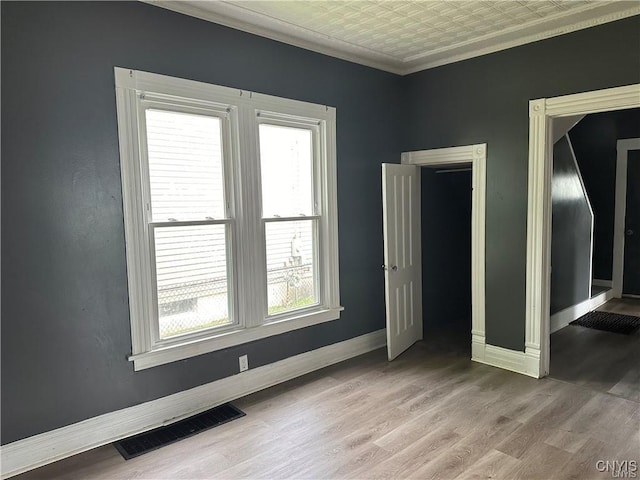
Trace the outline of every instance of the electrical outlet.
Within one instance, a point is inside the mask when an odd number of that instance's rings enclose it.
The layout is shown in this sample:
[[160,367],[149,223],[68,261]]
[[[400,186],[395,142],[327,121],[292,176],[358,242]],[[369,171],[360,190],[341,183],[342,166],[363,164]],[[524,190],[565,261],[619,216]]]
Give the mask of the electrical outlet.
[[246,355],[244,355],[239,357],[239,366],[240,372],[242,372],[248,370],[249,367],[248,362],[248,356]]

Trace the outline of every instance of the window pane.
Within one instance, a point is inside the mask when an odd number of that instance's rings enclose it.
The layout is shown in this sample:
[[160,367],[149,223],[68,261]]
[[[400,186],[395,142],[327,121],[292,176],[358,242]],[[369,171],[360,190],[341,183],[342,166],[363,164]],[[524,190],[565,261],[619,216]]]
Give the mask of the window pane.
[[313,168],[312,130],[307,129],[286,127],[264,124],[260,124],[259,129],[261,171],[262,181],[263,213],[264,217],[310,215],[314,214],[313,207],[312,176]]
[[146,114],[149,171],[153,221],[186,220],[200,220],[210,218],[224,218],[224,193],[221,133],[221,122],[219,118],[201,115],[149,109]]
[[155,244],[159,325],[160,339],[212,327],[230,324],[228,293],[228,272],[226,256],[226,229],[224,225],[207,225],[205,226],[173,227],[160,227],[155,229]]
[[268,304],[268,314],[272,315],[312,305],[318,303],[315,281],[316,265],[316,250],[313,232],[316,220],[306,220],[304,221],[291,221],[271,222],[265,223],[267,270]]

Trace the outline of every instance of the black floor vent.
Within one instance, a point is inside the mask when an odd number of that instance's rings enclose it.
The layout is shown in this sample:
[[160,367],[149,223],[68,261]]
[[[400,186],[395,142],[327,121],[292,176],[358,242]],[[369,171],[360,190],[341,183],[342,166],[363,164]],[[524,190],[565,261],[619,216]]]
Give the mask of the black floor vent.
[[640,326],[640,317],[632,316],[600,311],[592,311],[569,324],[615,333],[626,334],[628,335],[634,333]]
[[153,430],[124,439],[113,444],[126,460],[133,458],[194,435],[202,431],[221,425],[237,418],[242,417],[246,414],[231,404],[228,403],[166,426],[157,428]]

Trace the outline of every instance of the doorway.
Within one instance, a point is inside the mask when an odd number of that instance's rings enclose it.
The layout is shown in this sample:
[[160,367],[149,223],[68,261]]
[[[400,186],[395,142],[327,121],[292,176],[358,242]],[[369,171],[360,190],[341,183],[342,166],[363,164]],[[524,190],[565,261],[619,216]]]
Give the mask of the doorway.
[[[632,229],[625,230],[623,225],[614,228],[615,210],[622,208],[629,202],[633,209],[634,202],[631,198],[627,201],[624,190],[627,168],[616,165],[627,160],[627,149],[633,146],[636,137],[640,137],[640,107],[561,118],[553,121],[554,139],[552,173],[552,211],[550,329],[552,334],[615,297],[620,297],[622,280],[616,281],[617,289],[613,289],[614,233],[634,233]],[[616,253],[617,267],[622,268],[623,248],[618,248]],[[627,260],[633,262],[633,235],[628,238],[631,246]],[[628,267],[624,274],[633,276],[634,270]],[[627,215],[630,224],[635,224],[631,215]]]
[[438,344],[432,347],[440,351],[454,352],[468,359],[471,355],[471,239],[472,171],[471,166],[455,168],[434,167],[421,169],[422,195],[421,209],[422,215],[422,252],[423,332],[424,338],[438,338]]
[[[632,169],[629,173],[636,181],[627,178],[627,165],[619,162],[633,162],[633,154],[640,151],[625,148],[636,144],[635,137],[640,136],[640,109],[632,108],[578,116],[575,122],[553,122],[554,134],[562,123],[570,128],[561,132],[564,144],[556,140],[553,152],[552,203],[552,239],[550,368],[549,375],[554,379],[632,400],[640,398],[639,369],[640,335],[624,329],[614,330],[618,322],[634,324],[640,313],[629,299],[614,298],[612,277],[614,258],[614,231],[621,233],[628,239],[624,224],[614,229],[615,210],[640,203],[634,194],[640,181]],[[626,218],[627,229],[635,223],[628,211],[617,218]],[[577,297],[566,297],[571,290],[577,290]],[[584,324],[571,324],[585,315]],[[622,249],[618,249],[618,261],[622,264]],[[625,267],[624,276],[636,273]],[[627,281],[623,291],[628,291],[632,283]],[[633,261],[633,255],[628,255],[625,262]],[[627,253],[633,254],[633,249],[626,248]],[[631,196],[624,193],[626,185]]]
[[412,288],[408,285],[422,285],[422,261],[419,268],[407,269],[411,262],[406,262],[406,252],[422,251],[419,207],[421,203],[420,180],[420,171],[422,167],[443,169],[470,168],[473,188],[471,198],[471,354],[472,360],[491,364],[500,363],[493,359],[495,354],[485,343],[485,216],[486,194],[486,144],[408,152],[402,153],[401,164],[382,164],[383,186],[384,259],[388,354],[390,361],[423,336],[422,300],[422,288]]
[[613,274],[614,288],[617,297],[624,296],[640,299],[640,187],[640,138],[631,138],[617,141],[616,186],[616,202],[614,240],[614,259]]
[[553,122],[557,119],[570,116],[640,107],[640,84],[531,101],[529,113],[530,118],[529,171],[527,231],[527,262],[525,355],[530,360],[529,369],[534,376],[541,377],[548,375],[550,355],[550,300],[551,214],[551,164],[553,143],[552,138]]

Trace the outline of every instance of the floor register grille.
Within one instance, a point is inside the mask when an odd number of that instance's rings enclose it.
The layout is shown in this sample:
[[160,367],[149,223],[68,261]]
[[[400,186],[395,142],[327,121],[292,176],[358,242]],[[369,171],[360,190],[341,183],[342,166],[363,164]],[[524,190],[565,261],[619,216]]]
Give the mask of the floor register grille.
[[115,442],[114,446],[126,460],[136,457],[204,431],[229,422],[236,419],[247,415],[232,404],[228,403],[165,426],[161,427]]

